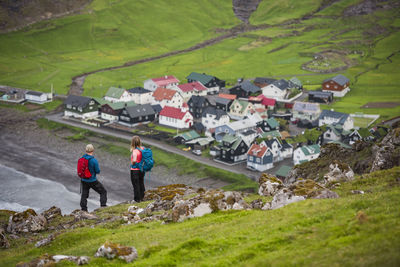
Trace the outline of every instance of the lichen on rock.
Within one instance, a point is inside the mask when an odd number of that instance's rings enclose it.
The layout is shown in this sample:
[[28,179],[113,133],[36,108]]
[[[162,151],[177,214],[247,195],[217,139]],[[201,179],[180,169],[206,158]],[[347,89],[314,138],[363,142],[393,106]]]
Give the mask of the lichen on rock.
[[95,254],[95,257],[105,257],[108,259],[113,259],[116,257],[126,261],[128,263],[132,262],[134,260],[139,256],[135,247],[122,246],[122,245],[110,242],[107,241],[107,242],[100,247]]

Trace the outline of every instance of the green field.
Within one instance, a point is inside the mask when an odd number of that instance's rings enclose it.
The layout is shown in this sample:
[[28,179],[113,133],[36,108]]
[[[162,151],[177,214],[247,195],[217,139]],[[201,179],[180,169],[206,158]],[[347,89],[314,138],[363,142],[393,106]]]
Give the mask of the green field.
[[[88,76],[84,84],[84,96],[102,97],[110,86],[121,86],[127,88],[142,86],[145,79],[166,75],[174,75],[184,82],[186,76],[193,71],[211,74],[227,81],[229,87],[239,78],[251,78],[262,76],[290,78],[296,75],[308,89],[318,89],[323,80],[341,72],[351,80],[351,92],[342,99],[338,99],[328,108],[351,113],[358,112],[381,115],[381,119],[386,119],[400,114],[400,107],[364,110],[360,107],[369,102],[400,102],[398,70],[400,66],[400,18],[400,10],[396,8],[379,10],[369,15],[357,16],[342,16],[344,10],[351,5],[356,4],[359,0],[340,0],[317,12],[321,4],[330,1],[314,0],[301,1],[287,0],[279,1],[263,0],[249,20],[254,25],[264,26],[260,29],[242,33],[235,37],[197,50],[117,70],[100,72]],[[228,29],[241,23],[234,16],[230,0],[218,1],[205,0],[197,1],[130,1],[124,0],[118,1],[94,0],[84,14],[39,23],[23,31],[0,35],[0,83],[46,91],[54,84],[57,93],[67,93],[73,76],[105,67],[117,66],[129,61],[155,56],[190,47],[197,43],[218,36],[215,29]],[[350,64],[349,68],[335,73],[325,74],[302,70],[303,63],[322,70]],[[321,61],[313,60],[314,53],[325,53],[330,50],[331,56]],[[172,11],[174,19],[169,18]]]
[[[97,249],[107,241],[136,247],[139,257],[131,266],[399,266],[400,262],[400,216],[398,205],[400,194],[399,182],[395,180],[400,176],[400,168],[396,168],[359,177],[350,183],[344,183],[336,192],[340,195],[340,199],[310,199],[275,210],[267,211],[260,210],[219,212],[213,213],[200,218],[189,219],[181,223],[172,223],[163,225],[159,222],[123,225],[121,220],[91,227],[93,223],[85,220],[79,224],[85,226],[70,230],[64,230],[48,246],[34,248],[35,241],[48,236],[49,232],[41,233],[33,237],[33,241],[26,242],[27,238],[23,237],[17,240],[11,240],[11,249],[0,250],[0,266],[13,266],[22,261],[27,262],[44,254],[82,255],[91,256],[90,266],[126,266],[124,262],[118,259],[110,260],[93,257]],[[123,204],[98,211],[97,215],[103,218],[108,218],[125,212],[130,204]],[[0,211],[0,222],[8,221],[7,214]],[[364,190],[365,195],[352,194],[350,190]],[[61,263],[56,266],[75,266],[75,263]],[[247,197],[248,201],[258,198],[255,194]],[[150,202],[145,202],[138,205],[144,207]]]
[[66,93],[71,83],[71,78],[76,75],[101,68],[120,65],[126,62],[146,57],[159,55],[174,50],[186,48],[204,40],[216,36],[215,29],[220,28],[229,28],[239,23],[238,19],[234,17],[230,0],[215,1],[207,0],[192,1],[180,0],[129,1],[125,0],[95,0],[86,9],[85,13],[64,18],[41,22],[24,30],[12,33],[0,35],[0,84],[4,84],[44,91],[49,91],[52,83],[57,93]]

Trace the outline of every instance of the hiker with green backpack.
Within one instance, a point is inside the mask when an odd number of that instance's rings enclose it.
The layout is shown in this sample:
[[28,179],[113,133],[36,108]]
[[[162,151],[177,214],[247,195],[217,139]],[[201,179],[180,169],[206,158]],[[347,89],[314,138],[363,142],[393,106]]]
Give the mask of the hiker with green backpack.
[[143,201],[145,193],[145,189],[144,180],[145,173],[150,171],[154,164],[154,161],[152,157],[152,153],[151,149],[143,147],[139,136],[133,136],[131,143],[131,163],[130,167],[131,181],[133,186],[134,196],[134,201],[139,202]]

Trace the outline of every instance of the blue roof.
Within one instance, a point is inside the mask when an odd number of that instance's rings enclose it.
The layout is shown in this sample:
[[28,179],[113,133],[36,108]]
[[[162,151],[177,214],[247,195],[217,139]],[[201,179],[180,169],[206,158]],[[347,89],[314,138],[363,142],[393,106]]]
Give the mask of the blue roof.
[[345,113],[338,112],[330,110],[322,110],[321,114],[319,118],[322,119],[324,119],[324,117],[335,118],[335,119],[339,119],[339,123],[342,124],[346,121],[349,116],[349,114]]

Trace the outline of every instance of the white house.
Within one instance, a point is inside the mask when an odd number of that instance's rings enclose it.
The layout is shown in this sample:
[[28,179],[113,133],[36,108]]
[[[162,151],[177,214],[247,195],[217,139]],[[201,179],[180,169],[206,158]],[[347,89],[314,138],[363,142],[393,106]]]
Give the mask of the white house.
[[321,111],[319,103],[313,103],[296,101],[293,106],[292,111],[292,115],[293,119],[306,120],[310,121],[314,121],[318,119],[321,113]]
[[127,102],[132,101],[131,96],[124,88],[110,87],[104,97],[105,100],[113,103],[118,102]]
[[247,168],[260,171],[260,172],[273,168],[273,156],[271,150],[266,146],[264,142],[263,141],[260,145],[256,144],[253,144],[248,151],[247,156]]
[[282,140],[281,143],[282,146],[281,151],[281,156],[283,159],[288,158],[292,158],[293,154],[293,147],[290,143],[289,145],[286,140]]
[[207,89],[204,85],[199,82],[190,82],[192,83],[181,84],[176,86],[176,90],[181,94],[184,99],[185,103],[186,102],[194,95],[200,96],[204,96],[207,95]]
[[228,115],[225,111],[211,107],[207,107],[203,113],[201,123],[202,121],[203,126],[207,129],[215,128],[222,125],[227,124],[229,123],[230,119]]
[[262,93],[265,97],[270,98],[277,100],[281,100],[285,99],[289,91],[289,84],[286,80],[282,79],[277,81],[276,81],[262,88]]
[[235,99],[230,107],[229,114],[229,115],[232,119],[239,120],[243,119],[246,116],[253,110],[253,104],[249,102],[248,101]]
[[303,146],[298,148],[294,150],[293,155],[294,166],[299,164],[310,161],[317,158],[320,154],[320,146],[316,144],[317,145]]
[[153,98],[152,96],[153,92],[149,90],[145,89],[141,87],[136,87],[127,90],[130,95],[130,98],[137,104],[143,105],[146,104],[150,104],[153,102]]
[[168,89],[160,87],[154,91],[152,95],[153,99],[152,103],[154,104],[158,104],[162,107],[168,106],[177,108],[181,108],[184,102],[183,98],[178,91],[172,89]]
[[172,88],[178,85],[180,81],[174,76],[172,75],[168,76],[165,76],[157,78],[147,79],[149,80],[144,81],[144,88],[151,91],[155,91],[156,89],[160,87],[163,88]]
[[91,98],[82,96],[71,95],[70,94],[64,102],[64,116],[69,117],[82,118],[80,119],[94,118],[98,116],[99,115],[98,106],[98,102]]
[[319,118],[318,124],[319,126],[326,125],[337,125],[337,124],[342,126],[343,130],[348,131],[349,131],[354,128],[354,122],[352,118],[349,114],[338,112],[331,110],[323,110],[320,115]]
[[188,110],[187,106],[183,107],[182,109],[168,106],[165,106],[161,111],[159,117],[159,124],[171,127],[180,129],[189,128],[193,125],[193,117]]
[[47,93],[33,91],[29,91],[25,93],[25,99],[30,102],[42,104],[43,103],[48,102],[48,100],[51,100],[51,96],[49,99],[49,94]]

